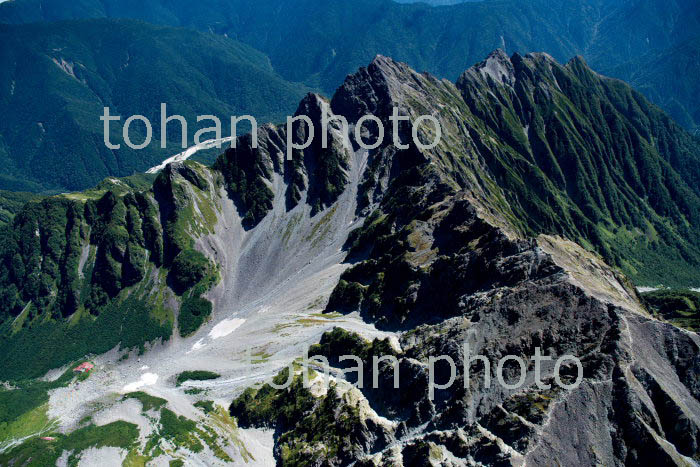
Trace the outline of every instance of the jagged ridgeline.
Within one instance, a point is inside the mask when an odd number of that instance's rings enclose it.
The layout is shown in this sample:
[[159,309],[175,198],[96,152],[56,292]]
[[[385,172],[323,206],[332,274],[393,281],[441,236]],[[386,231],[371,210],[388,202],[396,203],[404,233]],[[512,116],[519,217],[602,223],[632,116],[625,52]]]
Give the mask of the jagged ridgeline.
[[[358,195],[359,212],[369,215],[348,242],[351,267],[342,274],[325,311],[359,311],[364,320],[397,334],[398,341],[365,338],[336,327],[309,348],[309,354],[326,358],[336,379],[326,392],[301,386],[304,369],[295,372],[289,390],[276,390],[269,384],[248,388],[231,403],[230,412],[243,427],[275,429],[274,455],[279,465],[693,465],[700,456],[699,336],[651,318],[624,276],[572,241],[540,233],[556,231],[614,259],[612,251],[650,273],[661,256],[650,256],[655,248],[663,249],[695,282],[692,253],[697,243],[688,230],[697,228],[697,195],[691,187],[697,173],[697,144],[622,83],[597,76],[578,59],[562,67],[543,54],[509,58],[498,52],[460,78],[457,86],[422,75],[383,57],[347,80],[331,102],[333,111],[354,120],[367,111],[386,118],[392,105],[402,105],[411,115],[438,114],[447,137],[434,151],[400,150],[388,145],[371,154]],[[498,358],[514,355],[526,361],[538,346],[551,356],[574,355],[581,357],[581,384],[565,390],[555,385],[550,364],[544,387],[535,384],[532,364],[517,390],[492,383]],[[647,238],[644,248],[600,234],[620,227],[632,231],[638,221],[668,223],[671,240]],[[435,365],[435,381],[454,383],[430,396],[429,356],[450,356],[458,369]],[[396,356],[398,373],[386,362],[374,370],[373,356]],[[488,361],[465,361],[462,343]],[[572,365],[562,365],[565,382],[571,383],[579,371]],[[517,382],[521,373],[513,367],[506,370],[508,382]],[[360,370],[342,358],[352,354],[364,362]],[[290,376],[286,368],[275,377],[276,385]],[[362,375],[364,387],[354,387]]]
[[[598,76],[578,57],[563,67],[546,54],[514,55],[512,59],[499,51],[463,74],[455,85],[413,72],[407,66],[379,57],[369,68],[349,77],[330,103],[333,111],[354,121],[367,112],[380,116],[391,127],[387,119],[393,106],[401,107],[414,118],[430,113],[439,117],[445,137],[434,151],[400,150],[387,143],[372,153],[359,196],[360,209],[376,203],[398,170],[410,168],[421,181],[444,184],[446,190],[465,191],[482,200],[483,207],[508,230],[527,237],[541,233],[560,234],[598,253],[639,284],[693,285],[699,281],[700,251],[700,143],[623,82]],[[226,154],[217,165],[241,198],[249,225],[255,225],[271,208],[272,193],[268,187],[273,171],[282,173],[281,164],[265,150],[257,152],[244,149]],[[319,162],[304,162],[314,170],[308,187],[317,206],[326,206],[343,186],[344,161],[335,150],[321,154],[318,141],[303,157],[319,157]],[[298,171],[289,176],[288,198],[298,200],[301,179],[295,177]],[[266,138],[277,152],[284,141],[279,130],[270,130]],[[396,226],[381,215],[381,209],[374,212],[373,219],[390,231]],[[300,111],[311,114],[307,98]],[[401,129],[408,141],[411,128]],[[431,142],[435,133],[426,133],[426,140]],[[410,181],[399,177],[399,185]]]
[[[366,154],[366,167],[351,167],[351,153],[343,147],[338,125],[330,132],[330,146],[323,150],[320,138],[286,162],[286,128],[269,125],[259,129],[260,148],[253,150],[251,136],[243,137],[210,168],[194,163],[171,165],[161,173],[150,188],[114,180],[88,192],[58,196],[27,205],[1,234],[0,315],[3,322],[0,349],[7,359],[0,378],[30,377],[90,352],[133,347],[171,336],[175,322],[181,335],[191,335],[213,311],[208,291],[219,282],[219,251],[202,247],[222,218],[224,204],[232,198],[246,228],[253,229],[271,212],[275,200],[282,196],[287,210],[306,202],[313,217],[331,207],[347,189],[349,170],[363,170],[363,179],[355,198],[357,216],[366,217],[364,227],[349,237],[352,261],[361,261],[344,275],[329,305],[339,309],[361,308],[388,327],[404,323],[421,304],[416,291],[423,284],[441,285],[440,272],[450,272],[448,252],[478,243],[494,232],[487,225],[496,225],[511,239],[527,239],[542,233],[560,234],[600,254],[638,283],[690,284],[699,282],[699,144],[624,83],[598,76],[578,58],[562,66],[543,53],[509,58],[499,51],[463,74],[456,84],[414,71],[383,56],[347,79],[329,103],[331,111],[353,122],[370,112],[385,121],[385,143]],[[392,144],[392,123],[387,120],[395,106],[413,118],[431,113],[441,121],[443,138],[433,150],[399,149]],[[473,292],[516,279],[504,276],[485,254],[473,258],[464,278]],[[319,132],[322,98],[310,93],[296,111],[310,116]],[[292,129],[294,141],[305,141],[308,129],[302,122]],[[398,129],[401,139],[410,144],[412,127],[406,122]],[[444,293],[445,314],[455,314],[453,297]],[[426,124],[418,134],[427,142],[433,141],[433,130]],[[367,142],[373,142],[377,132],[370,122],[363,133]],[[428,220],[435,216],[447,216],[442,230]],[[462,208],[440,210],[455,203]]]
[[595,73],[578,57],[562,67],[545,55],[534,55],[524,59],[516,54],[511,59],[497,52],[485,62],[462,75],[457,84],[471,113],[487,126],[500,147],[488,147],[482,152],[491,173],[506,193],[525,229],[530,232],[560,233],[588,248],[598,250],[609,263],[619,267],[637,283],[690,285],[698,281],[700,201],[700,145],[662,112],[621,81],[604,78]]

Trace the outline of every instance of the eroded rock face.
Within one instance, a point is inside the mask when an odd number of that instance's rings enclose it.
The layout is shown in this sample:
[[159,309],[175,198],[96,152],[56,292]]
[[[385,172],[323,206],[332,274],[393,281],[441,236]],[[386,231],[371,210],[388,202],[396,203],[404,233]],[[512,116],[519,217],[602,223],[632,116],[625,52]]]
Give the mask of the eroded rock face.
[[[332,101],[333,111],[354,121],[367,111],[386,119],[393,106],[404,106],[408,114],[432,111],[448,130],[444,141],[434,150],[400,149],[389,143],[371,152],[357,210],[369,217],[348,241],[350,268],[344,273],[325,311],[359,311],[364,319],[399,335],[398,347],[386,341],[369,342],[339,329],[325,335],[309,353],[327,358],[337,380],[337,387],[325,395],[316,394],[313,407],[285,413],[284,423],[272,412],[264,422],[278,428],[277,460],[292,466],[302,454],[313,465],[634,465],[648,462],[661,465],[692,465],[698,457],[700,341],[697,335],[655,320],[646,313],[629,281],[595,254],[562,237],[536,234],[574,231],[542,228],[543,217],[522,218],[523,208],[531,202],[516,185],[500,184],[516,151],[533,156],[526,140],[520,148],[495,130],[514,101],[534,91],[537,97],[526,102],[537,107],[546,99],[566,99],[559,83],[576,75],[592,78],[576,61],[564,68],[545,55],[511,58],[496,52],[487,61],[468,71],[457,86],[415,72],[382,56],[345,82]],[[445,355],[456,363],[455,384],[430,394],[429,358]],[[511,390],[497,381],[498,362],[508,355],[527,361],[523,385]],[[274,391],[269,387],[233,404],[231,412],[245,418]],[[394,389],[392,365],[380,363],[377,389],[372,386],[372,358],[389,354],[398,359],[400,389]],[[349,354],[362,358],[364,388],[349,388],[359,380],[338,357]],[[449,366],[438,361],[433,374],[438,385],[450,380]],[[512,360],[502,371],[506,382],[513,385],[521,373]],[[552,359],[543,363],[539,385],[532,360],[537,350]],[[555,372],[556,360],[567,355],[579,358],[583,374],[577,385],[578,367],[567,358]],[[519,176],[538,172],[524,160],[514,165]],[[550,183],[544,177],[531,195],[545,198]],[[487,358],[464,363],[464,345],[469,344],[470,354]],[[308,397],[308,390],[298,387],[283,397]],[[500,100],[484,113],[478,99]],[[568,207],[560,212],[564,224],[573,219]],[[400,137],[410,136],[410,127],[399,127]],[[523,181],[532,188],[538,181]]]
[[[311,204],[313,215],[333,204],[344,190],[348,182],[348,172],[351,147],[344,144],[339,124],[335,120],[329,104],[320,95],[308,94],[301,102],[294,117],[307,116],[314,127],[311,131],[306,121],[294,121],[289,140],[286,126],[267,125],[259,129],[255,139],[250,135],[240,138],[235,147],[227,150],[216,162],[215,168],[223,173],[228,191],[244,215],[244,224],[248,229],[258,224],[272,208],[274,194],[270,187],[275,175],[282,177],[287,185],[286,194],[287,209],[291,209],[301,201]],[[321,130],[324,107],[330,122],[327,127],[327,142],[324,148]],[[310,146],[304,150],[294,149],[287,152],[287,140],[298,147],[311,140]]]
[[[349,449],[341,450],[329,458],[315,451],[319,464],[343,465],[358,460],[370,465],[482,464],[487,465],[636,465],[650,461],[660,465],[691,465],[698,454],[700,341],[697,335],[652,319],[640,310],[622,306],[625,297],[595,298],[612,283],[606,280],[594,290],[592,285],[580,285],[554,255],[544,252],[539,243],[566,242],[552,237],[529,241],[509,240],[496,229],[469,217],[469,203],[463,200],[452,205],[442,224],[453,221],[441,234],[455,239],[472,234],[477,239],[475,247],[443,252],[428,273],[414,272],[400,278],[409,281],[406,290],[414,292],[413,300],[408,300],[404,289],[386,285],[379,300],[381,304],[402,303],[403,307],[381,306],[366,315],[381,325],[404,323],[399,352],[377,342],[362,344],[342,332],[326,334],[312,354],[325,356],[335,368],[346,369],[356,366],[339,363],[338,356],[350,354],[363,357],[365,387],[360,391],[374,412],[392,424],[375,424],[372,416],[358,417],[356,438]],[[449,389],[437,389],[431,401],[428,361],[431,355],[452,357],[457,369],[455,382]],[[508,355],[522,358],[528,365],[523,386],[513,391],[497,383],[497,362]],[[578,387],[565,389],[554,379],[554,361],[567,354],[581,361],[583,377]],[[379,388],[371,388],[373,355],[394,354],[399,359],[400,389],[393,389],[393,371],[389,365],[380,365]],[[323,434],[291,423],[282,430],[298,444]],[[558,369],[562,384],[573,384],[579,371],[569,359]],[[541,380],[548,388],[538,387],[532,358],[537,349],[553,359],[542,364]],[[511,385],[521,376],[517,365],[504,365],[504,380]],[[435,365],[435,381],[441,385],[451,378],[448,365]],[[487,357],[490,367],[477,360],[465,366],[463,345],[468,343],[471,354]],[[361,280],[364,273],[383,266],[379,262],[353,269],[352,277]],[[339,407],[354,406],[348,397],[337,402]],[[404,322],[396,311],[397,307],[407,312]],[[469,368],[469,383],[465,385],[465,368]],[[616,283],[620,290],[626,290],[623,282]],[[277,456],[285,463],[282,449]],[[311,414],[330,396],[325,396]],[[388,277],[395,269],[384,270]]]

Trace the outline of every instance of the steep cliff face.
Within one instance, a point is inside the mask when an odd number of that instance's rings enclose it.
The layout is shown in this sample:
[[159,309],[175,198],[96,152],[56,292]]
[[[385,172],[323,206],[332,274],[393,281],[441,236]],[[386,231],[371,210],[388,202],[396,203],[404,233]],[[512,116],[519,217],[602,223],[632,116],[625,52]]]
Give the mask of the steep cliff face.
[[[381,326],[402,326],[399,351],[356,351],[346,343],[350,338],[338,332],[326,334],[310,354],[325,355],[335,368],[348,370],[356,365],[339,364],[338,357],[349,353],[363,357],[365,387],[359,395],[338,373],[339,416],[366,399],[371,409],[357,415],[355,439],[328,460],[339,465],[358,459],[369,465],[467,464],[500,465],[550,465],[554,463],[581,465],[633,465],[653,458],[655,463],[685,465],[697,456],[698,404],[697,381],[699,340],[696,335],[649,318],[624,280],[599,260],[571,242],[545,235],[531,241],[511,241],[499,230],[479,220],[469,202],[449,200],[425,221],[456,247],[440,249],[432,263],[422,265],[428,272],[393,265],[375,274],[370,263],[363,263],[342,277],[356,281],[362,305],[368,300],[366,317]],[[553,382],[553,361],[542,367],[542,379],[549,388],[537,388],[531,359],[537,347],[555,360],[563,355],[580,356],[584,378],[575,390],[563,390]],[[317,443],[334,443],[310,424],[279,425],[284,433],[278,454],[283,464],[293,464],[296,450],[325,458]],[[430,397],[428,358],[447,354],[457,363],[456,382],[448,390],[437,390],[433,401]],[[497,362],[508,354],[529,362],[524,385],[514,392],[495,383]],[[379,389],[371,389],[373,355],[393,354],[399,358],[400,389],[393,389],[393,372],[388,365],[381,367]],[[481,362],[464,363],[463,344],[467,343],[472,355],[483,355],[490,361],[487,370]],[[350,285],[335,290],[330,303],[348,305]],[[437,366],[435,381],[442,385],[450,379],[448,368]],[[560,369],[567,384],[577,377],[574,365]],[[505,380],[512,384],[518,380],[518,366],[507,367]],[[391,423],[376,423],[373,411]],[[233,405],[234,415],[251,411]],[[311,413],[322,411],[328,396]],[[469,368],[469,384],[464,385],[465,368]],[[424,258],[420,250],[405,254]],[[377,275],[384,279],[381,288],[377,286]]]
[[[481,464],[486,465],[628,465],[650,460],[662,464],[690,465],[698,455],[698,336],[650,318],[627,279],[594,253],[560,237],[541,233],[559,233],[604,250],[620,246],[595,232],[598,224],[618,222],[634,230],[633,212],[648,222],[676,217],[682,239],[683,226],[696,225],[694,192],[685,180],[692,180],[698,153],[689,137],[666,119],[656,122],[640,109],[646,102],[620,83],[597,76],[576,59],[564,67],[543,55],[509,58],[498,52],[465,73],[456,86],[421,74],[382,57],[347,80],[332,100],[333,111],[355,121],[366,112],[378,115],[387,123],[393,106],[401,107],[407,115],[434,114],[447,134],[435,150],[398,149],[391,143],[370,152],[357,208],[370,215],[348,241],[350,264],[330,297],[326,311],[359,311],[364,320],[400,334],[398,347],[387,341],[368,341],[340,329],[325,334],[309,354],[327,357],[336,384],[322,397],[296,384],[287,392],[268,387],[244,392],[230,408],[245,426],[272,426],[280,433],[275,452],[280,464],[441,465]],[[496,378],[497,362],[508,354],[528,361],[524,385],[514,391],[485,382]],[[457,363],[456,383],[430,397],[429,357],[447,354]],[[554,384],[554,361],[564,355],[580,356],[583,379],[574,390]],[[378,388],[372,387],[372,357],[390,354],[399,358],[400,389],[393,389],[393,368],[381,364]],[[629,186],[641,174],[675,195],[645,196]],[[541,370],[547,389],[537,386],[532,361],[536,346],[553,359]],[[364,389],[351,387],[358,382],[355,364],[340,363],[340,356],[349,354],[362,357]],[[565,385],[576,379],[577,368],[570,362],[560,368]],[[490,362],[464,363],[463,344]],[[447,368],[436,367],[439,385],[451,378]],[[518,380],[517,366],[505,368],[507,382]],[[401,138],[410,138],[411,127],[399,128]],[[645,261],[633,252],[625,261]],[[621,141],[611,134],[628,135]],[[465,386],[465,368],[471,369]],[[668,188],[667,177],[676,181]]]
[[[343,465],[357,460],[363,465],[551,465],[557,463],[579,465],[633,465],[651,461],[663,465],[692,465],[697,455],[700,408],[697,382],[699,339],[696,335],[649,318],[607,267],[561,239],[541,237],[529,245],[503,241],[511,251],[502,253],[499,241],[482,242],[476,251],[486,253],[512,281],[474,292],[458,282],[444,281],[437,293],[454,292],[461,306],[445,317],[445,303],[433,294],[432,324],[418,326],[400,335],[400,350],[393,350],[389,343],[363,341],[360,337],[337,330],[324,335],[319,346],[313,346],[309,354],[325,356],[331,363],[337,386],[333,392],[294,412],[275,412],[262,419],[283,432],[276,452],[282,465],[294,465],[302,454],[312,455],[316,462]],[[511,391],[496,383],[497,362],[508,354],[528,362],[523,386]],[[447,355],[457,363],[454,384],[448,389],[438,389],[431,400],[428,358]],[[564,355],[580,356],[583,378],[575,390],[563,389],[554,381],[554,361]],[[324,416],[327,403],[336,406],[329,423],[347,424],[348,413],[354,413],[347,439],[339,439],[310,421]],[[372,389],[374,355],[396,355],[399,362],[399,388],[395,390],[391,365],[381,365],[377,389]],[[247,422],[263,397],[243,395],[232,404],[232,413]],[[364,389],[351,388],[357,381],[354,364],[340,363],[338,357],[350,354],[364,358]],[[547,387],[537,387],[532,359],[536,346],[553,359],[542,366],[542,381]],[[467,254],[454,258],[456,266],[444,272],[446,277],[458,279],[469,263]],[[565,385],[573,383],[578,369],[570,362],[558,369]],[[504,380],[516,386],[520,373],[517,365],[506,365]],[[438,364],[434,371],[436,383],[445,385],[450,377],[449,368]],[[464,361],[464,343],[469,345],[471,355],[484,355],[490,363]],[[575,264],[587,264],[587,271],[570,271],[569,258],[575,258]],[[301,388],[292,388],[292,393],[304,394]],[[328,445],[335,448],[328,453],[322,447]],[[429,285],[416,288],[419,294]],[[346,377],[339,370],[350,371]]]
[[[603,78],[591,71],[579,57],[562,67],[542,53],[524,58],[516,55],[511,60],[499,51],[462,75],[458,84],[470,109],[500,135],[519,158],[536,167],[545,179],[547,192],[564,195],[550,200],[540,195],[534,198],[553,205],[548,217],[544,207],[535,202],[527,208],[529,218],[538,223],[537,229],[555,229],[577,239],[580,229],[597,230],[601,238],[607,231],[644,229],[644,223],[649,222],[655,230],[665,230],[659,226],[659,218],[671,218],[672,232],[661,233],[663,237],[679,235],[691,239],[690,244],[665,241],[676,255],[689,256],[688,249],[697,249],[697,240],[685,225],[698,222],[698,175],[697,144],[687,133],[678,130],[673,122],[627,86],[619,81]],[[609,260],[616,258],[624,246],[613,240],[603,248]],[[506,184],[522,198],[533,192],[523,182]]]
[[[270,125],[263,128],[254,139],[249,135],[241,139],[234,148],[227,150],[213,166],[225,176],[228,192],[238,203],[240,210],[245,213],[244,220],[246,227],[252,227],[258,224],[273,207],[275,193],[270,189],[274,176],[281,176],[286,184],[285,197],[287,210],[292,210],[302,199],[304,193],[305,203],[312,206],[312,216],[333,204],[344,190],[348,182],[350,148],[344,145],[338,122],[334,120],[328,103],[319,95],[309,93],[300,104],[293,117],[305,116],[310,119],[313,129],[305,122],[295,121],[291,129],[290,141],[300,147],[310,140],[310,146],[303,150],[295,149],[287,153],[287,128],[283,126],[277,127]],[[324,108],[330,121],[325,148],[320,133]]]
[[699,217],[697,142],[638,94],[619,81],[603,78],[591,71],[579,57],[562,67],[544,54],[509,58],[501,53],[496,53],[461,76],[458,84],[470,109],[486,123],[509,148],[502,162],[491,165],[499,184],[510,191],[512,200],[520,206],[519,217],[527,218],[530,228],[538,232],[561,233],[585,246],[591,243],[609,261],[638,282],[693,281],[699,252],[697,232],[688,226],[697,224]]
[[[269,125],[239,140],[210,168],[191,162],[168,165],[146,191],[114,181],[100,190],[56,197],[27,206],[2,235],[2,350],[23,364],[3,367],[6,378],[32,377],[91,352],[118,351],[170,339],[142,357],[156,378],[150,388],[185,417],[197,412],[193,402],[202,398],[171,384],[181,369],[217,371],[224,379],[206,387],[218,401],[238,396],[230,408],[242,427],[275,428],[274,456],[279,464],[346,465],[580,464],[689,463],[698,456],[700,339],[696,335],[652,318],[641,304],[629,279],[610,262],[637,280],[689,281],[698,279],[698,144],[624,84],[594,74],[578,59],[562,66],[544,54],[508,57],[497,51],[453,83],[411,70],[408,66],[381,56],[349,78],[330,101],[309,93],[297,109],[315,125],[314,143],[286,158],[289,140],[299,148],[312,132],[307,122],[297,121],[291,129]],[[288,392],[255,386],[301,355],[311,343],[310,353],[326,357],[333,368],[334,386],[306,389],[297,381]],[[101,395],[127,390],[120,381],[136,378],[142,363],[104,358],[115,377],[98,379],[76,392],[86,399],[63,418],[63,430],[74,429]],[[343,373],[339,356],[351,351],[371,370],[373,356],[393,354],[399,361],[400,389],[394,390],[391,365],[382,363],[376,390],[366,372],[364,389],[351,388],[357,377]],[[383,123],[383,138],[373,150],[344,144],[339,121],[330,124],[327,149],[321,146],[322,109],[326,107],[370,145],[382,136],[376,122],[357,127],[360,117],[372,113]],[[455,384],[430,396],[429,358],[448,355],[456,362]],[[498,360],[509,354],[527,361],[523,386],[513,390],[495,383]],[[566,385],[576,380],[577,368],[570,360],[555,370],[555,361],[566,354],[579,357],[583,370],[579,386],[567,389],[556,383],[556,373]],[[537,385],[531,359],[537,347],[551,359],[541,369],[546,389]],[[260,358],[253,371],[241,362],[242,353],[258,348]],[[489,361],[463,364],[463,344]],[[37,341],[40,352],[29,364],[18,356]],[[442,134],[436,146],[438,130],[429,122],[414,124],[422,114],[437,118]],[[517,378],[519,367],[508,364],[503,372],[508,383]],[[441,385],[451,374],[438,363],[434,380]],[[144,456],[156,456],[151,444],[139,448]],[[7,459],[21,460],[25,454],[9,452]],[[395,111],[409,120],[390,121]],[[58,345],[68,332],[71,346]]]

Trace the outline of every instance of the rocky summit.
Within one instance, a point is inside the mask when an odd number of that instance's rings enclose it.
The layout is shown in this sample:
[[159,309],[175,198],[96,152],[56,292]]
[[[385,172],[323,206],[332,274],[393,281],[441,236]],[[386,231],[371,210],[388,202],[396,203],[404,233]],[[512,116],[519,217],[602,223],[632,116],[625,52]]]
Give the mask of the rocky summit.
[[[692,465],[698,453],[698,336],[649,317],[626,278],[594,253],[556,234],[568,235],[601,250],[617,246],[594,234],[597,209],[626,216],[609,202],[654,213],[626,184],[636,176],[627,171],[646,156],[632,148],[624,155],[614,147],[623,143],[611,135],[620,131],[641,144],[645,137],[625,115],[647,104],[625,85],[593,74],[579,58],[562,67],[544,54],[508,57],[499,51],[466,72],[454,86],[382,57],[346,80],[331,102],[332,110],[353,120],[366,113],[388,116],[393,106],[405,107],[410,115],[438,115],[447,138],[432,152],[386,146],[370,155],[357,207],[369,215],[362,227],[350,235],[347,269],[330,297],[326,312],[358,310],[365,320],[398,333],[398,346],[378,339],[371,342],[339,328],[325,334],[309,353],[326,357],[337,371],[352,368],[338,359],[343,354],[364,355],[364,381],[371,381],[372,356],[389,352],[399,358],[400,389],[393,389],[391,367],[383,366],[378,387],[359,390],[338,371],[338,386],[309,407],[294,405],[308,395],[299,387],[293,396],[274,393],[269,386],[242,394],[231,407],[232,413],[251,426],[275,426],[280,434],[274,449],[282,465],[296,465],[311,456],[311,465],[555,465],[633,465],[642,463]],[[486,385],[485,364],[464,362],[463,343],[490,360],[489,377],[494,378],[496,361],[508,354],[528,359],[537,346],[550,356],[579,355],[583,366],[584,381],[574,390],[561,390],[552,381],[553,362],[544,371],[547,389],[537,387],[531,363],[523,388],[513,391]],[[429,398],[428,360],[431,355],[450,355],[457,363],[456,385]],[[629,199],[610,193],[581,202],[586,184],[609,184]],[[279,411],[260,415],[259,405],[280,403]],[[647,148],[657,153],[654,164],[664,164],[663,150]],[[694,148],[684,163],[696,164],[698,150]],[[679,131],[667,119],[663,125],[672,133]],[[469,384],[463,384],[465,368],[471,368]],[[441,382],[449,380],[449,372],[442,367]],[[675,138],[691,142],[681,131]]]
[[[240,138],[210,168],[191,161],[167,165],[148,189],[117,178],[87,192],[62,195],[27,205],[2,233],[0,284],[3,355],[16,363],[3,366],[1,379],[27,380],[90,355],[95,373],[80,382],[46,378],[35,389],[41,393],[11,420],[43,410],[60,449],[42,450],[38,440],[15,437],[0,447],[0,464],[22,465],[39,454],[52,463],[61,457],[97,459],[81,440],[118,428],[122,458],[211,464],[248,462],[266,465],[695,465],[700,457],[700,337],[660,319],[642,303],[632,283],[692,283],[700,274],[700,144],[625,83],[595,74],[580,57],[562,66],[546,54],[512,55],[497,51],[450,83],[382,56],[349,77],[330,100],[308,93],[296,110],[320,129],[323,109],[346,119],[353,130],[362,116],[372,114],[384,123],[384,141],[374,149],[344,145],[341,122],[333,120],[325,149],[318,138],[286,160],[288,140],[297,147],[309,137],[310,125],[300,120],[290,129],[268,124],[257,131],[258,148],[251,134]],[[412,126],[424,114],[438,119],[442,135],[436,147],[424,149],[436,136],[432,125]],[[367,123],[360,134],[367,144],[380,139],[379,126]],[[351,353],[364,364],[359,372],[340,357]],[[531,357],[539,351],[551,358],[536,369]],[[396,109],[409,119],[396,126],[389,120]],[[325,364],[306,365],[298,358],[307,353]],[[508,356],[525,360],[526,366],[498,363]],[[433,359],[450,356],[456,372]],[[524,378],[517,387],[495,383],[499,372],[509,384]],[[274,388],[290,378],[288,389]]]

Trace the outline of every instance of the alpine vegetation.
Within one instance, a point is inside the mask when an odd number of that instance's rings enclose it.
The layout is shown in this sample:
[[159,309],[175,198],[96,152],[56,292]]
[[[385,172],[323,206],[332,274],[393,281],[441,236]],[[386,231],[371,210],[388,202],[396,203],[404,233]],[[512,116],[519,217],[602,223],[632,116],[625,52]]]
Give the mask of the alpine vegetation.
[[[635,286],[700,284],[700,142],[626,84],[593,72],[579,56],[562,65],[545,53],[511,54],[497,50],[450,82],[381,55],[346,78],[330,99],[308,92],[285,123],[260,125],[235,139],[210,166],[190,159],[167,163],[154,175],[106,180],[91,190],[45,197],[25,204],[0,233],[0,380],[8,381],[0,387],[0,464],[253,465],[692,465],[700,459],[700,339],[694,331],[698,308],[694,295],[676,291],[640,297]],[[186,127],[179,119],[167,122],[168,132]],[[133,119],[126,133],[144,123]]]

